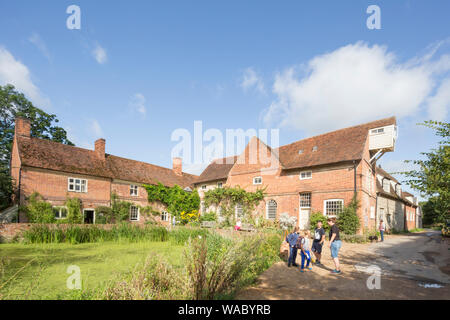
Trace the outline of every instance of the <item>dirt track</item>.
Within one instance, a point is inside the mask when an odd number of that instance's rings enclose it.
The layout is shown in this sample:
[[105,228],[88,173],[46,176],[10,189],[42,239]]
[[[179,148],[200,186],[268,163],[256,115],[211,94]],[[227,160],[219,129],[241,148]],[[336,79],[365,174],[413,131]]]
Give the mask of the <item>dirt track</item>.
[[[443,299],[450,300],[450,261],[449,240],[441,241],[440,235],[435,232],[396,236],[388,236],[385,243],[363,244],[356,244],[344,243],[340,252],[342,274],[338,275],[330,273],[334,267],[326,241],[324,247],[321,267],[313,266],[313,270],[302,273],[295,267],[288,268],[285,262],[279,262],[261,275],[256,286],[244,290],[238,294],[237,299],[383,299]],[[381,268],[381,289],[368,289],[366,283],[369,276],[365,271],[367,266],[376,265]],[[431,284],[442,286],[439,288],[426,288],[420,285]]]

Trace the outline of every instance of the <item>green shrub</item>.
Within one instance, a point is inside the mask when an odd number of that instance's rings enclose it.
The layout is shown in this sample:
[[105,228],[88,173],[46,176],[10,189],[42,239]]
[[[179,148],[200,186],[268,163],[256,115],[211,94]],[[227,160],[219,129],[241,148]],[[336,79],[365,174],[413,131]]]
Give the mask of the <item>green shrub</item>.
[[214,212],[207,212],[207,213],[200,215],[199,220],[200,222],[207,221],[217,221],[217,214]]
[[354,197],[348,206],[344,207],[341,213],[339,213],[337,220],[337,224],[341,232],[348,234],[356,234],[359,228],[360,224],[359,218],[357,214],[357,210],[359,207],[359,203],[355,195]]
[[96,216],[95,223],[98,224],[109,224],[114,223],[114,219],[113,212],[111,208],[106,206],[100,206],[95,209],[95,218]]
[[30,196],[27,200],[28,200],[27,206],[21,208],[26,214],[29,222],[34,223],[53,223],[56,221],[52,206],[50,203],[46,202],[40,194],[34,191]]
[[310,228],[311,232],[315,232],[314,231],[317,227],[317,223],[320,221],[322,221],[323,227],[325,231],[329,231],[330,226],[328,225],[327,221],[327,217],[323,215],[323,213],[319,211],[315,211],[317,212],[312,212],[310,216]]
[[112,209],[113,218],[116,223],[124,221],[128,221],[130,214],[130,212],[131,202],[123,201],[119,200],[117,195],[116,193],[112,193],[111,195]]
[[81,208],[81,200],[77,198],[67,198],[65,204],[67,208],[67,222],[73,224],[79,224],[83,222],[83,218]]

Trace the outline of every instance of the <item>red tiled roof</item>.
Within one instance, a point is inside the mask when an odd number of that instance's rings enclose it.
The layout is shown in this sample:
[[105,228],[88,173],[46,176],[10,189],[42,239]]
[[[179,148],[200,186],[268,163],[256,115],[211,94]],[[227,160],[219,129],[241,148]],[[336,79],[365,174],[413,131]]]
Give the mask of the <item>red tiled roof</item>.
[[375,170],[376,173],[393,181],[397,183],[399,183],[399,181],[392,176],[383,169],[382,168],[377,166]]
[[[370,129],[389,125],[396,124],[396,117],[392,117],[342,129],[305,139],[283,146],[279,147],[279,157],[282,164],[285,169],[290,169],[315,166],[340,162],[356,160],[362,159],[365,142]],[[317,151],[313,151],[313,147],[317,147]],[[303,151],[299,155],[299,150]]]
[[160,182],[167,186],[172,186],[176,184],[185,187],[192,185],[197,176],[185,173],[180,176],[176,174],[170,169],[138,161],[123,158],[107,154],[104,161],[98,158],[95,151],[66,145],[48,140],[36,138],[29,138],[17,136],[17,139],[20,159],[23,165],[27,166],[71,173],[83,174],[114,179],[126,180],[132,182],[154,184]]
[[197,185],[197,183],[227,179],[229,172],[234,165],[238,157],[233,155],[232,157],[228,157],[214,160],[201,174],[195,182]]
[[[347,161],[362,159],[365,142],[370,129],[395,124],[397,123],[395,117],[391,117],[355,126],[334,131],[298,141],[275,149],[283,169],[291,169],[316,166]],[[226,179],[234,164],[219,164],[215,160],[204,170],[196,182],[204,182],[222,179]],[[313,151],[313,147],[317,147],[317,151]],[[299,155],[299,150],[303,151]]]

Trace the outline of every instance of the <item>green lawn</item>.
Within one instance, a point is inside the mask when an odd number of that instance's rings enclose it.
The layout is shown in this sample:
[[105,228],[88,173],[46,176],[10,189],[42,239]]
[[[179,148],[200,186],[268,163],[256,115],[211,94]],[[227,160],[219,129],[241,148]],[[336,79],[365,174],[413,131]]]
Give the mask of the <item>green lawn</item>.
[[116,279],[125,273],[129,272],[139,263],[145,260],[148,255],[157,254],[162,256],[175,267],[180,267],[184,246],[175,246],[169,242],[140,242],[136,243],[122,242],[105,242],[103,243],[89,243],[76,245],[64,244],[0,244],[0,259],[6,262],[3,275],[0,274],[0,287],[7,279],[13,279],[0,289],[0,293],[3,299],[56,299],[66,296],[70,291],[66,286],[67,279],[70,275],[66,273],[68,266],[73,265],[80,266],[83,289],[93,289],[112,279]]

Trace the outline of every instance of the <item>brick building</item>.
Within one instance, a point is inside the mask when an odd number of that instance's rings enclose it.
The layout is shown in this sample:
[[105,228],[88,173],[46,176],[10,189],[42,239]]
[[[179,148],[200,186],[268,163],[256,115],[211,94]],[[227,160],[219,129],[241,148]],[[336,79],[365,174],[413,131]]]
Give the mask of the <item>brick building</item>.
[[383,218],[384,221],[389,229],[393,229],[399,231],[406,230],[410,230],[421,226],[420,208],[418,205],[418,199],[411,194],[407,192],[402,191],[400,182],[385,171],[380,166],[375,169],[377,177],[377,223],[379,223],[379,219]]
[[[273,149],[255,137],[251,139],[241,155],[214,160],[202,173],[195,184],[202,199],[204,192],[212,188],[227,186],[239,186],[248,191],[254,191],[260,188],[266,188],[266,197],[257,209],[260,216],[269,219],[277,219],[283,212],[298,218],[298,225],[303,229],[309,225],[309,217],[312,212],[320,211],[327,216],[335,216],[349,203],[356,192],[360,205],[358,212],[362,227],[360,233],[365,228],[372,228],[376,226],[377,218],[376,162],[383,154],[394,150],[396,138],[396,118],[392,117],[376,121],[327,133],[299,141]],[[201,207],[202,212],[215,209]],[[235,211],[238,215],[240,209],[238,205]]]
[[[11,175],[13,179],[14,195],[14,202],[22,205],[33,192],[37,192],[55,207],[61,209],[58,218],[65,217],[64,203],[68,197],[76,197],[81,199],[84,218],[86,223],[95,223],[95,208],[102,206],[111,206],[111,193],[116,193],[119,199],[133,203],[130,212],[130,221],[137,223],[144,223],[146,219],[140,212],[140,207],[149,205],[146,191],[142,184],[155,184],[159,182],[167,186],[172,186],[176,184],[184,188],[193,187],[193,183],[197,176],[182,172],[182,161],[178,158],[173,158],[173,169],[166,168],[138,161],[123,158],[105,153],[106,143],[104,139],[98,139],[95,143],[95,150],[84,149],[30,136],[30,124],[28,120],[18,117],[16,121],[11,160]],[[164,223],[168,223],[170,216],[161,203],[151,203],[152,207],[162,213],[160,218]],[[19,222],[27,222],[27,218],[23,213],[19,213]]]

